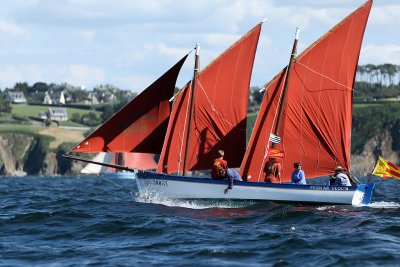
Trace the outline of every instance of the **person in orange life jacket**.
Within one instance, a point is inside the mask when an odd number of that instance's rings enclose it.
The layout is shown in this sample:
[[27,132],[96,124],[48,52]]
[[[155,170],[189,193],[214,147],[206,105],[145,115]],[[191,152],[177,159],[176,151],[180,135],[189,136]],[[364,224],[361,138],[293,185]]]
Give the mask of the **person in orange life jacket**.
[[218,158],[214,159],[214,162],[212,167],[211,174],[212,178],[215,179],[220,180],[227,179],[229,183],[228,187],[224,190],[224,193],[227,194],[229,190],[233,188],[233,181],[243,181],[239,174],[235,171],[228,168],[227,162],[223,159],[224,155],[224,151],[222,150],[218,150]]
[[279,160],[279,159],[274,157],[270,157],[268,161],[265,166],[264,170],[265,176],[265,182],[268,183],[280,183],[281,179],[281,173],[282,165]]

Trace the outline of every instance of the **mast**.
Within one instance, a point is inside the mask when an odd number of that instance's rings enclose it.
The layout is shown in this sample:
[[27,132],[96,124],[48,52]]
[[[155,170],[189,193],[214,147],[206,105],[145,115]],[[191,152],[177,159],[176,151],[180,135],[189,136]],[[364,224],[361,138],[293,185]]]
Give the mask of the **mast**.
[[[278,135],[279,131],[280,123],[282,118],[283,112],[283,108],[285,104],[286,98],[286,94],[289,82],[289,80],[291,72],[291,67],[294,60],[295,55],[296,55],[298,39],[299,37],[300,29],[298,26],[296,29],[295,37],[289,63],[287,67],[286,77],[285,78],[281,104],[279,108],[279,112],[278,116],[274,133],[276,135]],[[276,144],[277,143],[272,143],[272,148],[275,148]]]
[[193,77],[191,85],[191,93],[190,106],[188,122],[188,126],[186,138],[185,152],[184,156],[183,175],[184,176],[186,175],[187,169],[188,147],[189,149],[189,137],[191,133],[192,115],[193,115],[194,107],[195,88],[196,82],[196,77],[199,70],[199,61],[200,45],[196,43],[195,64],[193,76]]

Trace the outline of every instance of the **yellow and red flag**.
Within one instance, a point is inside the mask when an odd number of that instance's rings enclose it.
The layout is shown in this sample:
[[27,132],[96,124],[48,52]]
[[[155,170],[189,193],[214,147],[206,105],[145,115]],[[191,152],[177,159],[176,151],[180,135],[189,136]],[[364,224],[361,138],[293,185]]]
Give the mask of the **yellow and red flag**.
[[386,160],[381,157],[380,156],[376,166],[375,167],[373,173],[374,175],[379,176],[383,178],[392,178],[392,177],[400,180],[400,168],[394,164]]

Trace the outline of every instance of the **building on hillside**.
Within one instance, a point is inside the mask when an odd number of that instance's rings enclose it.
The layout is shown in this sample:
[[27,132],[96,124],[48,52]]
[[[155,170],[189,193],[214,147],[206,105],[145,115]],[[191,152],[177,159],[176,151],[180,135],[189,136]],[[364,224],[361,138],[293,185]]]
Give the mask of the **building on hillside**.
[[44,98],[43,104],[54,105],[65,105],[65,99],[64,92],[62,91],[52,92],[54,91],[47,91]]
[[99,102],[97,98],[95,93],[93,92],[89,92],[87,97],[84,102],[85,105],[95,105],[99,104]]
[[23,92],[17,91],[8,91],[6,97],[6,101],[10,102],[11,103],[26,103],[27,101],[25,97]]
[[49,108],[48,113],[48,118],[53,121],[67,121],[68,119],[68,114],[66,108]]

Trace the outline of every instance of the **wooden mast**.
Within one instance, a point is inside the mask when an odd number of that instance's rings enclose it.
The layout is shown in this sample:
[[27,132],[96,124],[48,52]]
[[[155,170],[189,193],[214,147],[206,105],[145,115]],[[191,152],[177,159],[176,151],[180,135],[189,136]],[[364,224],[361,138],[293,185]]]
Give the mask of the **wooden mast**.
[[[287,70],[284,82],[284,86],[282,94],[282,98],[281,103],[279,109],[278,117],[276,123],[274,134],[278,136],[280,124],[282,118],[283,112],[283,108],[285,104],[286,98],[286,94],[289,82],[289,80],[291,72],[291,67],[294,60],[295,55],[296,55],[298,39],[299,37],[300,29],[298,26],[296,29],[295,37],[289,63],[287,67]],[[276,144],[277,143],[272,143],[272,148],[275,148]]]
[[199,70],[199,60],[200,46],[198,43],[195,48],[196,49],[195,58],[195,64],[192,82],[191,83],[191,92],[190,105],[188,122],[188,126],[186,138],[185,152],[184,154],[183,175],[184,176],[186,176],[187,168],[188,148],[189,148],[190,140],[189,138],[191,133],[192,115],[193,117],[194,105],[195,89],[196,81],[196,77]]

